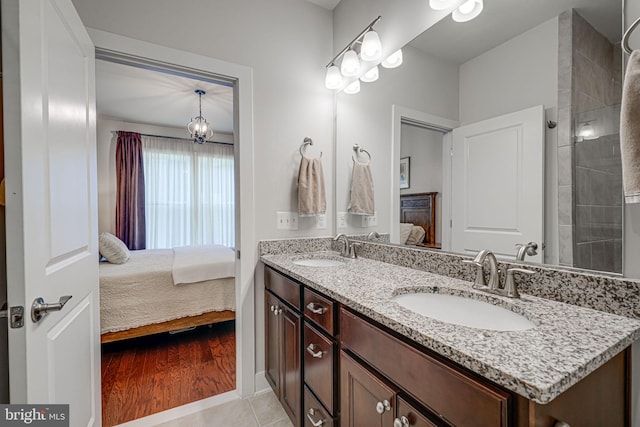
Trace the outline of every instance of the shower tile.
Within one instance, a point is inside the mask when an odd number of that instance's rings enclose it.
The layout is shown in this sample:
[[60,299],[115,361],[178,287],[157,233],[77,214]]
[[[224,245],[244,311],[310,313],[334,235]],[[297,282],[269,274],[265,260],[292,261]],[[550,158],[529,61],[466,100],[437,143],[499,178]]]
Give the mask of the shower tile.
[[560,186],[572,184],[572,176],[571,171],[573,162],[572,159],[572,146],[560,146],[558,149],[558,183]]
[[575,266],[581,268],[591,269],[591,243],[578,243],[576,246]]
[[[558,189],[558,196],[559,200],[558,207],[558,217],[559,225],[570,225],[573,223],[572,212],[572,186],[560,186]],[[566,201],[560,204],[560,200]]]
[[558,227],[559,237],[559,264],[567,266],[573,266],[573,226],[567,225],[562,225]]

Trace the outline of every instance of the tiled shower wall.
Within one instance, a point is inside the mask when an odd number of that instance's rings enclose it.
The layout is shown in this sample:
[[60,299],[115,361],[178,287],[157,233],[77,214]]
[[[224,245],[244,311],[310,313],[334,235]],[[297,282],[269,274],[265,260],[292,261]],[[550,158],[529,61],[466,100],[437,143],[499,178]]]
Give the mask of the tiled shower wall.
[[[621,190],[616,174],[619,167],[619,155],[614,148],[618,140],[619,108],[621,93],[622,64],[620,46],[612,44],[577,13],[573,9],[559,16],[558,141],[559,260],[561,265],[608,271],[621,271],[622,230],[621,225],[622,212],[618,200]],[[578,127],[588,122],[594,129],[598,138],[589,140],[576,137]]]

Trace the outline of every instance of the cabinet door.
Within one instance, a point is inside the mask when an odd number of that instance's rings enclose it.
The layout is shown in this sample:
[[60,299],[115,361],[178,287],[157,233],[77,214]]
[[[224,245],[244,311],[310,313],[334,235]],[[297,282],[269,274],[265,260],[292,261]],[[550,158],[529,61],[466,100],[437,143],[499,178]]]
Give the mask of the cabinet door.
[[341,351],[340,359],[341,389],[341,427],[384,427],[393,426],[394,420],[394,407],[396,390],[388,384],[350,357],[345,352]]
[[300,425],[301,405],[302,401],[301,348],[301,317],[284,305],[283,310],[279,315],[282,323],[282,371],[281,394],[280,399],[283,406],[295,426]]
[[400,397],[397,398],[397,417],[394,421],[394,427],[439,427],[437,425],[418,409]]
[[276,395],[280,397],[280,356],[282,344],[281,335],[281,325],[279,313],[280,307],[282,305],[274,295],[265,290],[265,374],[268,381],[272,387]]

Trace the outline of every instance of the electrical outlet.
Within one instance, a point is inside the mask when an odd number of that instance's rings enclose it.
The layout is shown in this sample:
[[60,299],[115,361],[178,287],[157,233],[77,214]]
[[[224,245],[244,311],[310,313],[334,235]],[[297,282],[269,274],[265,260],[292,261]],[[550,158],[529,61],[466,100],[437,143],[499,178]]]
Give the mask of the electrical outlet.
[[277,229],[294,230],[298,230],[298,214],[294,212],[277,212]]
[[319,229],[327,229],[327,219],[326,214],[320,214],[316,216],[316,228]]
[[338,212],[337,217],[337,228],[347,228],[347,212]]
[[368,227],[369,227],[369,216],[365,215],[361,215],[361,227],[365,228]]
[[375,226],[377,225],[377,218],[375,213],[375,211],[373,215],[364,215],[363,214],[361,222],[362,220],[361,226],[364,228]]

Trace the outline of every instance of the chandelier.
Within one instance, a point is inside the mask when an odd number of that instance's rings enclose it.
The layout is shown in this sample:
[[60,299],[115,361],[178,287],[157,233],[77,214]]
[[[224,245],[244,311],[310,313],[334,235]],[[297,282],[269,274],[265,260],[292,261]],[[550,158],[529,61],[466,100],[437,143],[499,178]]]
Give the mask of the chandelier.
[[199,115],[191,120],[187,127],[187,129],[194,140],[194,143],[203,144],[210,138],[213,136],[213,130],[211,126],[207,121],[202,115],[201,98],[207,93],[203,90],[198,89],[194,91],[199,97]]

